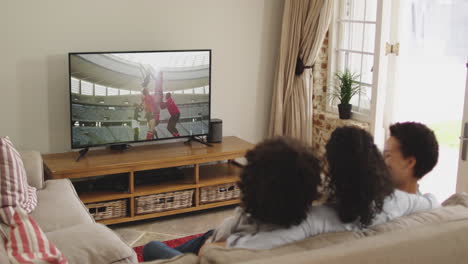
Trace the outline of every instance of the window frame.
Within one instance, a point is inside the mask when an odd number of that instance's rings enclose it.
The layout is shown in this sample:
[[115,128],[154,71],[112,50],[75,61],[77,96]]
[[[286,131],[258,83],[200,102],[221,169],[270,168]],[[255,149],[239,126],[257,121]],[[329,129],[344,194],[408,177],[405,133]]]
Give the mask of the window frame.
[[[340,15],[342,6],[346,4],[346,1],[334,1],[334,8],[329,31],[328,62],[327,77],[326,106],[325,110],[336,114],[338,113],[338,109],[337,105],[333,104],[330,99],[330,92],[332,88],[332,84],[337,67],[338,53],[339,51],[338,44],[344,34],[340,23],[360,23],[364,25],[369,24],[374,24],[375,28],[374,47],[376,44],[376,39],[378,34],[377,30],[379,25],[377,16],[375,22],[363,20],[347,19],[341,19]],[[369,109],[365,108],[365,111],[357,111],[353,108],[358,106],[353,106],[351,119],[362,122],[371,123],[373,118],[372,117],[373,102],[376,100],[376,96],[374,92],[375,80],[375,74],[373,73],[372,84],[364,83],[360,84],[369,87],[372,92],[369,101]],[[359,54],[366,55],[371,55],[374,62],[377,55],[375,46],[373,52],[365,51],[357,51],[349,49],[340,49],[340,51],[348,51]],[[363,29],[363,34],[365,34],[365,29]],[[357,96],[361,97],[361,93]],[[361,66],[362,68],[362,61]]]

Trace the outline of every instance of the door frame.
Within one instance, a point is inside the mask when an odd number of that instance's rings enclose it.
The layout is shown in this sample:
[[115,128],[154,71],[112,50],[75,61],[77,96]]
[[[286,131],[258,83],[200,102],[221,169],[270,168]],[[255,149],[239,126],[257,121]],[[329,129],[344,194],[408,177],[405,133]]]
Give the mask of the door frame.
[[384,117],[386,105],[387,90],[388,86],[387,82],[388,68],[388,57],[392,55],[386,56],[385,53],[386,42],[390,40],[390,33],[392,6],[392,0],[378,0],[377,11],[376,35],[375,39],[373,77],[372,96],[370,113],[371,113],[370,120],[370,131],[373,136],[375,142],[379,148],[383,149],[383,145],[386,138],[386,133],[387,129]]
[[[464,113],[462,119],[462,123],[460,135],[460,144],[459,153],[458,170],[457,175],[456,192],[468,192],[468,171],[464,171],[468,169],[468,152],[467,155],[467,159],[462,161],[463,149],[463,141],[464,135],[468,133],[465,129],[465,126],[467,126],[466,129],[468,130],[468,76],[468,59],[467,57],[466,68],[466,79],[465,92]],[[464,151],[468,151],[468,149]]]

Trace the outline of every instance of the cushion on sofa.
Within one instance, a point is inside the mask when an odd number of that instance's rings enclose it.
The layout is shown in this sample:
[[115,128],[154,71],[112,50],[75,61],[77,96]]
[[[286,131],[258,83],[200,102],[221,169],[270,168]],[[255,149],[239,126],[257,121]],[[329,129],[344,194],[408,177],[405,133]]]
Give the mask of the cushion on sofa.
[[79,198],[70,180],[68,179],[60,179],[58,180],[49,180],[45,182],[45,188],[38,191],[38,202],[37,206],[31,214],[45,233],[76,225],[96,222],[88,212],[88,210]]
[[31,218],[25,210],[20,207],[4,207],[0,209],[0,219],[4,224],[1,225],[2,230],[1,239],[5,241],[4,245],[6,250],[9,261],[4,263],[30,264],[34,263],[41,264],[51,263],[49,264],[67,264],[68,262],[64,256],[46,236],[42,230],[39,227],[35,220]]
[[468,193],[462,192],[458,193],[456,193],[451,196],[441,204],[446,207],[447,206],[460,205],[464,206],[468,208]]
[[464,219],[468,219],[468,194],[464,193],[459,193],[453,195],[443,203],[444,207],[437,208],[432,210],[414,213],[406,216],[400,217],[386,223],[370,227],[364,231],[366,235],[373,235],[385,232],[389,232],[407,228],[412,228],[423,225],[432,224],[436,224],[459,220]]
[[19,151],[22,158],[27,177],[28,184],[38,189],[42,189],[44,186],[44,174],[43,161],[41,156],[38,151]]
[[37,203],[36,188],[28,185],[26,171],[24,167],[22,159],[18,151],[17,151],[8,137],[0,137],[0,207],[17,206],[22,208],[29,213],[34,209]]
[[137,263],[137,256],[133,249],[126,245],[112,230],[101,224],[93,223],[91,224],[81,224],[55,231],[46,233],[47,237],[60,249],[71,264],[90,264],[124,263]]
[[304,240],[267,250],[258,250],[234,248],[223,248],[216,246],[209,246],[202,251],[201,264],[222,263],[236,263],[249,260],[266,258],[266,257],[283,255],[295,252],[299,252],[308,250],[317,249],[344,242],[358,239],[364,237],[364,234],[360,232],[337,232],[333,233],[326,233],[308,238]]
[[349,264],[400,264],[404,263],[421,264],[455,264],[466,263],[468,256],[467,246],[468,242],[468,220],[461,220],[440,224],[425,225],[410,229],[400,230],[393,232],[342,243],[318,250],[313,250],[250,261],[241,262],[245,264],[255,264],[259,263],[278,264],[288,263],[305,264],[340,264],[344,263]]
[[391,232],[402,229],[412,228],[425,225],[432,224],[437,224],[464,219],[468,219],[468,208],[460,205],[450,206],[437,208],[429,211],[421,212],[416,213],[395,219],[386,223],[370,227],[364,231],[366,235],[373,235],[386,232]]

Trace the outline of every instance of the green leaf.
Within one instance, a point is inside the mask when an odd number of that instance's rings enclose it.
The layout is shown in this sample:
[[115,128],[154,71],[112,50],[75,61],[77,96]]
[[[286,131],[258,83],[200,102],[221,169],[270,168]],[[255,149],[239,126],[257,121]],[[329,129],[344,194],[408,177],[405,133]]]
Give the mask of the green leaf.
[[334,74],[335,78],[335,82],[336,83],[332,84],[333,88],[330,95],[332,101],[339,100],[343,104],[349,104],[349,103],[353,96],[357,94],[361,91],[361,87],[358,80],[361,76],[355,73],[351,73],[347,67],[344,72],[337,72]]

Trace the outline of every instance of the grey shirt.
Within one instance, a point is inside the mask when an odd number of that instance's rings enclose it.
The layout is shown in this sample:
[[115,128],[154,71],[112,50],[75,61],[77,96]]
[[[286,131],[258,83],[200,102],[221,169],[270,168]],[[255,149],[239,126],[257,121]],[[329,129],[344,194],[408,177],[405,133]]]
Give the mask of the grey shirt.
[[[236,208],[234,216],[228,218],[216,229],[212,240],[213,242],[226,241],[227,247],[238,248],[263,249],[268,249],[304,239],[308,237],[328,232],[351,231],[359,230],[360,226],[357,222],[349,223],[342,223],[334,209],[327,205],[313,206],[309,211],[306,218],[300,224],[286,228],[268,224],[259,223],[253,219],[240,208]],[[385,199],[382,212],[375,217],[371,225],[375,225],[384,223],[398,217],[420,211],[429,210],[440,206],[434,195],[430,194],[422,195],[411,194],[397,190],[393,194]]]

